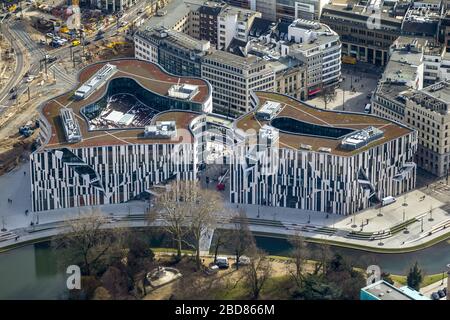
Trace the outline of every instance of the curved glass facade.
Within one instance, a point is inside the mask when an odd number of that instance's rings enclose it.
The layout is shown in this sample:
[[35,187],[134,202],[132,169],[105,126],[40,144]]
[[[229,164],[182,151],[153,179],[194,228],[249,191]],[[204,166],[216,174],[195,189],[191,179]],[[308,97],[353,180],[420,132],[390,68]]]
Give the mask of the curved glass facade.
[[185,101],[179,100],[169,97],[162,96],[152,92],[141,86],[138,82],[133,79],[124,77],[121,77],[110,80],[106,94],[101,98],[95,102],[84,107],[81,111],[88,119],[92,119],[98,116],[106,106],[109,97],[118,94],[129,94],[135,96],[140,101],[154,110],[163,111],[174,109],[202,112],[202,104],[190,101]]
[[294,134],[315,136],[320,137],[324,137],[334,139],[338,139],[346,135],[355,131],[355,130],[347,128],[341,128],[325,126],[310,123],[297,120],[292,118],[284,117],[277,117],[271,121],[271,125],[281,131]]

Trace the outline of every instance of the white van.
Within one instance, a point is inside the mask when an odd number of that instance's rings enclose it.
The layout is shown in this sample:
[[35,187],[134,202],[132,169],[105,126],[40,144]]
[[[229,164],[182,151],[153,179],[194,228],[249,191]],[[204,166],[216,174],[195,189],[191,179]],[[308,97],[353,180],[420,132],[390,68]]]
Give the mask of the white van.
[[370,113],[371,109],[371,104],[370,103],[366,104],[366,105],[364,109],[364,112],[368,114]]
[[384,206],[394,203],[396,200],[396,198],[392,196],[389,196],[382,199],[382,206]]

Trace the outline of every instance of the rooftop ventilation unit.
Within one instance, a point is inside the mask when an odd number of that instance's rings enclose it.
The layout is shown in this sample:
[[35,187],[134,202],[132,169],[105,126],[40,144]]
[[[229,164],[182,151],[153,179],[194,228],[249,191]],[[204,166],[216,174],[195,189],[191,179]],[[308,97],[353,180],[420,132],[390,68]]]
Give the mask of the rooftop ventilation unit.
[[174,121],[158,121],[157,120],[156,125],[149,125],[145,127],[144,133],[144,137],[149,138],[161,138],[165,139],[172,138],[176,136],[176,122]]
[[312,150],[312,146],[307,144],[300,144],[300,149],[305,150]]
[[76,119],[72,109],[68,108],[62,108],[60,111],[60,116],[62,120],[65,136],[68,143],[73,143],[81,141],[82,139],[80,128],[77,120]]
[[279,135],[279,131],[275,128],[267,124],[260,128],[259,133],[259,144],[271,144],[274,142],[278,140]]
[[277,102],[271,101],[266,101],[262,107],[256,112],[256,118],[262,120],[266,120],[266,121],[270,120],[276,116],[279,112],[281,108],[281,104]]
[[75,99],[85,99],[90,96],[90,95],[110,78],[114,75],[118,68],[114,65],[106,64],[99,70],[87,81],[75,92]]
[[384,135],[382,131],[375,127],[371,126],[361,130],[349,135],[342,140],[341,147],[348,150],[354,150],[364,146],[373,141],[380,138]]
[[321,147],[317,150],[320,152],[327,153],[331,153],[331,148],[325,147]]
[[196,85],[184,84],[177,84],[172,86],[171,86],[168,91],[168,95],[171,97],[186,100],[191,100],[199,91],[198,86]]

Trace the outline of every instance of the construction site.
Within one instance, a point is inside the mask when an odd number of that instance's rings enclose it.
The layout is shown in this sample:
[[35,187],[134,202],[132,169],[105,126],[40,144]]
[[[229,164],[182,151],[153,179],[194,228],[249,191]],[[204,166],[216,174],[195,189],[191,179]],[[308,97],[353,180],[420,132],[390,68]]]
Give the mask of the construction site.
[[[16,42],[22,51],[23,67],[20,77],[24,77],[9,93],[26,82],[27,89],[20,94],[13,93],[13,98],[6,99],[8,106],[1,106],[0,129],[0,175],[13,169],[22,161],[28,161],[28,156],[34,149],[39,130],[37,119],[39,118],[38,107],[45,101],[66,91],[74,86],[79,71],[87,65],[103,60],[126,57],[134,57],[134,48],[131,35],[134,29],[133,23],[119,22],[119,15],[106,13],[96,9],[81,8],[79,26],[70,30],[67,22],[76,11],[77,1],[73,1],[70,6],[64,1],[21,2],[20,6],[13,1],[8,5],[1,7],[3,18],[9,18],[11,24],[20,23],[29,40],[19,38]],[[16,53],[12,49],[11,39],[0,37],[0,88],[8,84],[15,72]],[[145,8],[142,18],[150,17],[157,9],[165,6],[164,2],[154,2]],[[45,58],[36,58],[36,51]],[[71,77],[72,83],[63,79]],[[52,46],[57,41],[62,45]]]

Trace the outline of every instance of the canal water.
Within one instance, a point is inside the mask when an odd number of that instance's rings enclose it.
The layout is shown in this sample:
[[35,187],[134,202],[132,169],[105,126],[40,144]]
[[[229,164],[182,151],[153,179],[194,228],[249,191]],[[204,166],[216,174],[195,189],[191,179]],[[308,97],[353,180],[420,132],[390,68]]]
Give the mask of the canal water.
[[[66,276],[65,271],[59,263],[55,252],[51,247],[49,242],[41,242],[33,245],[29,245],[9,251],[0,254],[0,299],[67,299],[68,292],[66,288]],[[394,274],[405,274],[410,266],[417,261],[426,274],[433,274],[442,272],[450,261],[450,241],[445,241],[428,248],[413,253],[395,254],[379,254],[365,252],[358,250],[335,247],[330,247],[332,253],[339,253],[356,266],[365,268],[370,264],[376,264],[380,266],[382,271]],[[286,255],[289,251],[289,244],[287,240],[263,237],[256,237],[257,246],[274,255]],[[309,244],[312,259],[319,245]],[[158,245],[152,241],[152,246]]]

